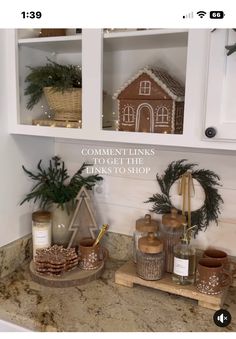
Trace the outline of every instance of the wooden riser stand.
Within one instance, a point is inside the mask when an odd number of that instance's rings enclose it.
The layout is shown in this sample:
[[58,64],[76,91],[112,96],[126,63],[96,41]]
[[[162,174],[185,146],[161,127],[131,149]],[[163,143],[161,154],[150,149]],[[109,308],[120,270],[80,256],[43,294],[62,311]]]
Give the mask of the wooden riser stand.
[[118,284],[129,287],[133,287],[134,284],[136,284],[152,288],[166,292],[190,298],[198,301],[198,305],[207,308],[214,310],[217,310],[222,308],[227,292],[227,287],[220,295],[207,295],[199,292],[194,285],[178,285],[171,280],[171,274],[166,274],[162,279],[155,281],[148,281],[141,278],[137,276],[136,271],[136,266],[131,260],[117,270],[115,274],[115,282]]

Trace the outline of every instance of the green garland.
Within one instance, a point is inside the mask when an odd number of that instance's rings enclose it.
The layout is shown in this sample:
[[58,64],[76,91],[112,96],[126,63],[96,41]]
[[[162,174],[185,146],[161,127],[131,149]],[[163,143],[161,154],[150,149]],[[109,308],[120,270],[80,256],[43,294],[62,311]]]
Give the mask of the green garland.
[[[206,230],[210,222],[216,222],[218,225],[218,217],[220,213],[220,207],[223,202],[223,200],[217,190],[217,186],[220,186],[220,177],[211,170],[199,169],[193,169],[198,164],[190,163],[186,163],[186,158],[178,161],[174,161],[170,163],[162,176],[156,175],[156,178],[159,184],[162,194],[156,193],[145,202],[147,203],[153,203],[153,207],[150,211],[160,214],[170,213],[171,208],[175,207],[171,204],[170,189],[175,182],[187,171],[191,171],[193,178],[199,182],[205,193],[205,200],[203,206],[198,210],[191,212],[191,219],[192,225],[197,225],[194,236],[196,236],[199,231]],[[186,220],[187,218],[187,212],[186,214]]]
[[[225,47],[227,51],[227,56],[228,56],[236,52],[236,43],[232,44],[234,45],[229,45],[225,46]],[[235,32],[236,32],[236,29],[235,28],[231,29]]]

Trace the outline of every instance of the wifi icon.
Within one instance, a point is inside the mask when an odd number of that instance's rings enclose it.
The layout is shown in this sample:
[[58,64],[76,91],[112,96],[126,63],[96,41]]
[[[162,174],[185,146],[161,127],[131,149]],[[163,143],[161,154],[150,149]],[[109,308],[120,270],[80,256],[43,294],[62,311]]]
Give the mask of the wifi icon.
[[198,11],[197,14],[200,18],[203,18],[207,13],[204,11]]

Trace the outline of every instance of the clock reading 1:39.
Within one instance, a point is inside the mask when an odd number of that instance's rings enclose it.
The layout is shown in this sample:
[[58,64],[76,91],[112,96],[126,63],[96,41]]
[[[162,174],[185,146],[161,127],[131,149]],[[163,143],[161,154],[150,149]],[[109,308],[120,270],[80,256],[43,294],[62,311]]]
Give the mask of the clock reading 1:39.
[[39,11],[35,11],[37,12],[33,11],[27,12],[23,11],[22,13],[21,11],[21,14],[23,18],[24,19],[28,18],[33,19],[40,19],[42,17],[42,13]]

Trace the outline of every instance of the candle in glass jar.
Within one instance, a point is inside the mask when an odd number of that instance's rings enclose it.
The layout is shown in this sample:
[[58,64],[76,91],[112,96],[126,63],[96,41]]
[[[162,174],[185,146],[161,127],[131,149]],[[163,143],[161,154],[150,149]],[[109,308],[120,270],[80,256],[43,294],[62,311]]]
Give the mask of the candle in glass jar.
[[52,221],[52,217],[50,212],[46,211],[37,211],[32,214],[32,227],[33,247],[33,257],[35,257],[37,248],[38,249],[47,248],[51,246],[51,237]]

